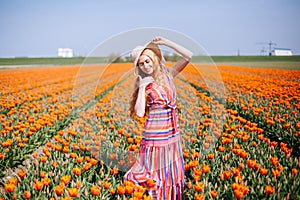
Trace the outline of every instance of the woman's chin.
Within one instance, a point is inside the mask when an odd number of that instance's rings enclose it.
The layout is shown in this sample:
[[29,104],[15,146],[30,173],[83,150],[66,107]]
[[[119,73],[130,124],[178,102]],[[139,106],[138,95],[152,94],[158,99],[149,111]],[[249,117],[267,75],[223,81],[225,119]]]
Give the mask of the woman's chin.
[[148,75],[152,75],[153,73],[153,71],[146,71],[144,72]]

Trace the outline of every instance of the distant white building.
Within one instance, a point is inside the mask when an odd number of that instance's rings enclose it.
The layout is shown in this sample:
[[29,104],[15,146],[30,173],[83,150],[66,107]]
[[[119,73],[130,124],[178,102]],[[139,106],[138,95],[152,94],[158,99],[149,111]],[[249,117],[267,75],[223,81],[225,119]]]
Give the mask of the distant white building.
[[273,53],[272,51],[272,55],[277,56],[292,56],[292,52],[291,49],[283,48],[274,48]]
[[73,49],[67,48],[58,48],[58,57],[73,57]]

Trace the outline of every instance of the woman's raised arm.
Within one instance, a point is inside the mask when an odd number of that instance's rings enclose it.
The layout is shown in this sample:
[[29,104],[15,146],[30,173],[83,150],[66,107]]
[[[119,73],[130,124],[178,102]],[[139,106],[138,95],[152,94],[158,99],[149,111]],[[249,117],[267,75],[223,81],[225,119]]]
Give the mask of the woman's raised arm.
[[179,45],[172,41],[162,37],[158,36],[153,39],[152,42],[158,45],[163,45],[168,47],[174,50],[183,57],[182,58],[182,59],[177,62],[171,67],[169,69],[173,76],[174,77],[184,69],[191,59],[193,55],[193,53],[187,49]]

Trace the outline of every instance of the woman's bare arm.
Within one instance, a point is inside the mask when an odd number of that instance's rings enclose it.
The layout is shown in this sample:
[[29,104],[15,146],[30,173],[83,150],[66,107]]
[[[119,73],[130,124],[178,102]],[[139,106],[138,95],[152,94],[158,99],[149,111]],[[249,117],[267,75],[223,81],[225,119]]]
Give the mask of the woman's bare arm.
[[146,99],[146,94],[145,90],[147,85],[152,82],[154,82],[154,79],[150,76],[143,78],[139,77],[140,82],[139,84],[139,88],[138,95],[134,109],[136,113],[137,116],[142,117],[145,115]]
[[169,70],[172,74],[174,77],[184,69],[187,65],[191,59],[193,55],[193,53],[187,49],[179,45],[174,42],[162,37],[156,37],[151,41],[154,43],[158,45],[163,45],[168,47],[174,50],[183,57],[182,58],[182,59],[177,62],[171,67],[170,66]]

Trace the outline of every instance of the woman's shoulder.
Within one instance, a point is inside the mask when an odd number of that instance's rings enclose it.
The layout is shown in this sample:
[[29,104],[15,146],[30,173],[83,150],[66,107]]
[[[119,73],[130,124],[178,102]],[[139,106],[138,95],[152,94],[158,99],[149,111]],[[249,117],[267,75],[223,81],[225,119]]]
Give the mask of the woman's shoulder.
[[149,93],[155,94],[153,93],[158,93],[160,89],[160,86],[154,82],[149,83],[146,87],[146,94],[151,94]]
[[147,84],[146,89],[147,90],[152,89],[154,87],[154,83],[152,82],[151,82]]
[[147,90],[152,89],[153,90],[157,88],[159,86],[154,82],[152,82],[148,84],[147,83],[146,90],[149,89]]

